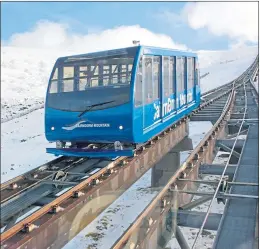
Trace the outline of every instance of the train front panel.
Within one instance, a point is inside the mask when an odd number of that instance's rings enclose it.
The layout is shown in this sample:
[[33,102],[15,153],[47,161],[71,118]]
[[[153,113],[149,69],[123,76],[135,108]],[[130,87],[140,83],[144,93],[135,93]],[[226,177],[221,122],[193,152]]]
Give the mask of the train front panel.
[[93,143],[113,143],[117,141],[125,143],[129,143],[133,142],[132,131],[132,97],[133,87],[132,81],[136,55],[139,47],[133,47],[119,50],[115,50],[83,55],[66,57],[58,59],[54,67],[50,80],[46,99],[45,116],[45,132],[47,140],[52,141],[56,141],[78,143],[86,142]]

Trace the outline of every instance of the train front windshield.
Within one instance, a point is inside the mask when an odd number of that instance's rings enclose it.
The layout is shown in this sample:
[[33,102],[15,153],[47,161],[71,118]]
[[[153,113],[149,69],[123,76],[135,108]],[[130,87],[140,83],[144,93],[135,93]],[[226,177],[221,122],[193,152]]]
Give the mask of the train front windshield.
[[90,111],[104,109],[124,104],[130,101],[130,85],[134,60],[137,48],[130,48],[128,49],[120,50],[120,53],[115,50],[114,52],[110,51],[104,53],[81,55],[83,56],[73,56],[59,59],[55,66],[50,82],[47,99],[47,106],[55,109],[74,112],[82,112],[91,107]]

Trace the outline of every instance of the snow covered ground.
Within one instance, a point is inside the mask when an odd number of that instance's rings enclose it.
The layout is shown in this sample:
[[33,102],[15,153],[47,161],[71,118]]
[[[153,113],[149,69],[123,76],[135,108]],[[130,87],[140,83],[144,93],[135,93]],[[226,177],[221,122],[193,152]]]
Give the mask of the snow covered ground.
[[19,118],[17,118],[1,124],[1,182],[4,182],[23,173],[24,173],[53,159],[54,159],[54,156],[46,153],[44,148],[54,146],[45,139],[44,130],[44,109],[40,109]]
[[231,81],[241,75],[248,67],[254,60],[258,52],[258,47],[247,47],[245,48],[241,48],[235,49],[228,51],[198,51],[200,67],[200,75],[202,76],[207,73],[209,74],[201,79],[201,85],[202,93],[216,87],[220,86]]

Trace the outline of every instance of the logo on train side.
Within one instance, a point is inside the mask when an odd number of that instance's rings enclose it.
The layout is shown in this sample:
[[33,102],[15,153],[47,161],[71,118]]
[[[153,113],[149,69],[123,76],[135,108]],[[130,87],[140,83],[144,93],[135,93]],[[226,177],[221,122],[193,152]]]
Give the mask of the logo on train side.
[[[176,108],[175,105],[175,99],[167,98],[167,100],[163,105],[162,112],[163,110],[162,117],[170,113],[177,108],[178,108],[183,105],[186,104],[186,96],[185,94],[181,94],[180,93],[179,98],[176,99]],[[159,104],[154,103],[155,114],[154,115],[154,120],[158,119],[160,116],[160,101]],[[192,93],[188,93],[187,95],[187,99],[188,103],[192,101],[193,100],[192,97],[193,96]]]
[[106,123],[97,124],[91,123],[86,123],[85,124],[86,120],[81,120],[74,124],[68,126],[62,127],[62,129],[67,130],[73,130],[77,128],[106,128],[110,127],[110,124]]
[[160,117],[160,111],[159,104],[158,106],[155,102],[154,104],[155,112],[154,116],[154,120],[155,120]]
[[[163,112],[162,116],[164,116],[171,112],[175,109],[175,103],[174,99],[168,98],[166,103],[163,104],[163,108],[162,110]],[[158,119],[160,116],[160,103],[158,104],[154,103],[155,114],[154,115],[154,120]]]

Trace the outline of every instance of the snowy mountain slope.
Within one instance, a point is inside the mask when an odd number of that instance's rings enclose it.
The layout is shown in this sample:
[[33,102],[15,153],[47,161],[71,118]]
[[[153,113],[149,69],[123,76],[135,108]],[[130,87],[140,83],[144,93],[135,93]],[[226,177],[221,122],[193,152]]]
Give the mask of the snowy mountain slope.
[[13,47],[2,47],[1,52],[1,122],[4,122],[14,117],[17,117],[22,114],[38,108],[43,107],[47,84],[51,71],[56,59],[59,54],[55,51],[46,51],[35,49],[25,49]]
[[246,47],[242,47],[224,51],[213,51],[201,50],[197,51],[197,52],[199,56],[200,69],[209,68],[213,65],[218,64],[227,64],[232,62],[234,61],[247,59],[245,58],[250,57],[254,57],[257,55],[258,51],[258,47],[256,46],[248,46]]
[[[46,90],[50,73],[57,57],[67,55],[67,52],[58,51],[33,49],[13,47],[2,47],[1,52],[1,122],[5,122],[13,118],[18,117],[33,110],[38,109],[43,107]],[[225,51],[198,51],[200,62],[201,76],[206,75],[201,81],[202,92],[210,89],[230,81],[241,74],[250,64],[253,60],[257,53],[257,47],[246,47],[242,48]]]
[[244,47],[226,51],[198,51],[199,60],[200,66],[200,75],[202,76],[207,73],[209,74],[201,79],[201,86],[202,92],[204,92],[221,85],[229,82],[236,78],[243,73],[254,60],[258,52],[258,47],[253,46],[251,47]]

